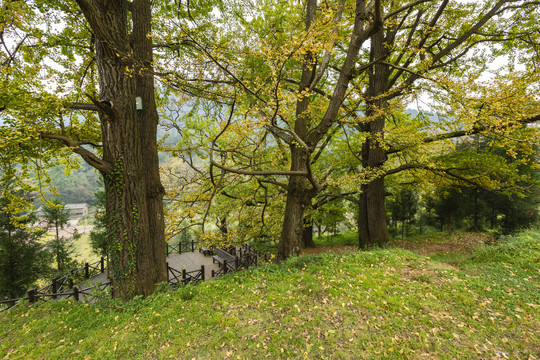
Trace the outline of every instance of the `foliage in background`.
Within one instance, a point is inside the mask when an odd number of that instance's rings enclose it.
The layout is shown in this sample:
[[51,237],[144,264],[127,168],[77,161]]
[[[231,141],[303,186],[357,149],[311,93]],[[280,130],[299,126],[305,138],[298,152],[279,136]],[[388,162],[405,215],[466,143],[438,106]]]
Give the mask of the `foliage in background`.
[[[536,224],[539,218],[540,192],[540,169],[537,148],[529,139],[524,141],[531,143],[533,149],[512,155],[505,149],[490,141],[489,137],[475,135],[457,142],[455,149],[440,156],[443,162],[454,162],[461,158],[466,158],[479,164],[486,164],[486,169],[468,170],[473,172],[490,172],[486,175],[478,173],[473,177],[453,179],[444,177],[440,179],[415,177],[400,177],[401,182],[392,183],[389,189],[390,194],[387,198],[387,208],[390,225],[402,220],[404,213],[412,212],[406,216],[411,224],[415,224],[421,234],[426,226],[449,231],[465,230],[478,231],[487,231],[504,234],[512,233]],[[411,192],[411,197],[405,206],[402,196],[404,191]],[[496,163],[498,171],[487,171],[492,168],[486,162]],[[419,214],[413,216],[416,208]],[[393,235],[397,234],[396,228]]]
[[108,258],[109,252],[109,240],[107,228],[107,218],[105,206],[105,192],[101,190],[94,194],[96,199],[95,203],[95,207],[93,228],[89,235],[90,237],[90,241],[93,253],[94,253],[100,257]]
[[[34,227],[37,222],[36,214],[30,211],[20,212],[12,208],[5,187],[0,197],[0,299],[10,299],[22,296],[38,279],[43,278],[48,274],[51,257],[40,240],[45,231]],[[18,193],[16,197],[25,197],[22,191],[9,190]]]
[[100,176],[98,172],[87,164],[83,162],[78,169],[70,169],[64,165],[60,165],[50,169],[49,172],[51,191],[44,191],[44,198],[51,198],[53,194],[62,202],[67,204],[74,203],[86,203],[90,205],[94,205],[95,199],[95,193],[100,186],[99,182]]
[[397,192],[387,199],[387,210],[391,215],[389,223],[394,225],[394,234],[397,233],[397,224],[401,222],[401,237],[404,238],[405,234],[408,236],[410,226],[414,223],[415,219],[414,218],[417,212],[419,199],[418,198],[417,192],[410,188],[400,188]]
[[56,264],[57,274],[63,274],[66,270],[76,267],[75,254],[75,249],[72,238],[79,237],[81,234],[73,234],[69,237],[61,236],[60,232],[65,230],[67,223],[68,225],[69,215],[68,211],[64,209],[64,204],[58,199],[51,200],[42,206],[43,212],[43,218],[50,228],[52,227],[55,231],[53,239],[47,242],[47,246],[51,252]]

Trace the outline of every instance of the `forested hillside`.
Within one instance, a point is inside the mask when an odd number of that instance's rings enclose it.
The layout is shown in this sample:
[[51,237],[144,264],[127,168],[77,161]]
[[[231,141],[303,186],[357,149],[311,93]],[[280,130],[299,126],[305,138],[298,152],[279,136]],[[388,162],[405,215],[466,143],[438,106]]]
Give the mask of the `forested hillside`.
[[95,193],[100,187],[100,175],[95,169],[83,162],[78,169],[71,170],[69,174],[66,174],[64,164],[50,169],[49,175],[51,179],[50,185],[56,190],[56,195],[50,191],[44,191],[45,198],[54,198],[57,196],[60,201],[67,204],[72,203],[86,203],[90,205],[94,204],[95,200]]
[[[80,167],[71,170],[66,173],[66,165],[59,165],[48,170],[48,175],[50,178],[50,187],[55,190],[55,193],[51,192],[48,186],[44,188],[44,193],[45,198],[53,198],[57,197],[62,203],[86,203],[93,206],[96,200],[95,194],[99,189],[103,188],[103,182],[100,173],[85,162],[80,162]],[[170,148],[171,145],[176,144],[179,140],[178,132],[174,129],[168,129],[162,126],[157,134],[164,147]],[[160,163],[163,167],[168,168],[172,166],[172,160],[169,151],[161,151],[159,154]],[[74,156],[72,162],[77,160]]]

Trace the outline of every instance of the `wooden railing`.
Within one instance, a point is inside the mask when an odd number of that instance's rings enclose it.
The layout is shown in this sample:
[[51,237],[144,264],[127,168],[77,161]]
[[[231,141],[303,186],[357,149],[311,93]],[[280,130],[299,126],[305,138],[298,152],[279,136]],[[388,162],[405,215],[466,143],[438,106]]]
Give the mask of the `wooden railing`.
[[268,262],[269,259],[267,254],[263,254],[260,252],[252,248],[248,245],[245,244],[237,248],[235,247],[229,247],[226,251],[231,254],[235,256],[234,262],[230,261],[224,261],[223,266],[216,270],[212,270],[212,277],[220,276],[228,273],[247,268],[251,266],[257,266],[261,262]]
[[[80,268],[72,270],[64,276],[52,279],[52,282],[41,288],[28,290],[26,297],[19,298],[0,301],[0,312],[14,307],[22,300],[27,300],[32,303],[39,301],[46,301],[52,299],[63,299],[72,298],[77,301],[82,300],[92,299],[92,292],[98,289],[112,288],[111,282],[83,288],[76,285],[84,281],[102,273],[106,270],[103,257],[100,260],[91,264],[87,263]],[[263,254],[247,245],[243,245],[237,248],[232,246],[225,250],[236,257],[234,261],[225,261],[222,267],[217,270],[211,270],[211,276],[212,278],[252,266],[256,266],[263,261],[267,262],[269,259],[267,254]],[[200,269],[191,271],[179,270],[170,267],[167,262],[168,283],[173,287],[177,288],[182,285],[191,284],[197,284],[202,281],[205,281],[205,269],[203,264]],[[197,241],[191,241],[171,245],[167,244],[167,256],[174,253],[194,252],[197,247]]]
[[[78,297],[78,292],[82,291],[77,288],[76,284],[95,276],[105,272],[104,258],[102,257],[99,261],[92,263],[85,263],[85,265],[77,269],[71,270],[68,274],[52,279],[50,283],[38,289],[31,289],[27,291],[27,296],[22,298],[5,300],[0,301],[0,311],[8,310],[17,304],[21,300],[28,300],[33,303],[35,299],[45,300],[61,298]],[[96,287],[91,287],[84,290],[91,289]]]
[[31,303],[35,303],[39,301],[47,301],[53,299],[73,299],[76,301],[90,301],[95,298],[96,290],[104,290],[111,287],[111,282],[104,283],[98,283],[92,286],[81,288],[74,286],[68,290],[60,292],[41,292],[37,289],[31,289],[27,291],[27,296],[20,298],[0,301],[0,311],[8,310],[16,306],[22,300],[27,300]]
[[185,268],[180,271],[171,267],[167,263],[168,275],[168,282],[172,287],[177,288],[181,285],[192,284],[197,284],[205,280],[205,268],[202,264],[199,270],[188,271],[187,272]]
[[198,243],[197,241],[191,240],[193,241],[185,242],[180,242],[176,244],[171,244],[167,243],[166,250],[166,255],[167,257],[172,254],[181,254],[187,252],[194,252],[197,247]]

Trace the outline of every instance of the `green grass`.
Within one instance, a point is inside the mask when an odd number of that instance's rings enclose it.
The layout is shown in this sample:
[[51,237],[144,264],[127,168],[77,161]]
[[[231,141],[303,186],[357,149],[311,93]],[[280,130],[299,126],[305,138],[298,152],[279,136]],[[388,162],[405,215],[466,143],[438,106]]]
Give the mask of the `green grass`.
[[324,235],[318,236],[314,238],[314,242],[318,245],[325,245],[323,246],[332,245],[347,245],[358,246],[358,232],[345,232],[347,233],[342,233],[334,235]]
[[74,245],[76,253],[76,258],[78,261],[91,263],[99,260],[99,258],[96,254],[92,252],[92,248],[91,246],[89,233],[83,233],[80,238],[74,240]]
[[0,357],[11,359],[263,359],[468,359],[507,357],[519,359],[540,358],[540,262],[540,234],[531,231],[511,239],[513,246],[503,243],[482,249],[449,264],[441,257],[433,259],[398,249],[380,249],[364,252],[313,255],[294,258],[278,265],[270,264],[176,291],[163,291],[153,296],[124,303],[110,300],[87,304],[58,301],[32,307],[25,305],[0,315]]
[[[319,246],[332,246],[347,245],[358,246],[358,232],[347,232],[334,235],[328,234],[323,235],[314,237],[314,243]],[[259,240],[257,239],[252,241],[249,245],[263,253],[272,254],[277,254],[277,240]]]

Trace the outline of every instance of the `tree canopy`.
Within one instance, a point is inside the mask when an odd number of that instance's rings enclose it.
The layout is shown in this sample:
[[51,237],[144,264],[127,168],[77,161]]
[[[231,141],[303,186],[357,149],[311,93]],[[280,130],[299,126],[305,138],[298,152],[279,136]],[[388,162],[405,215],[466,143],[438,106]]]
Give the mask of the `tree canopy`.
[[[513,171],[513,164],[494,152],[453,152],[459,139],[471,139],[475,134],[505,150],[508,156],[530,158],[538,128],[527,125],[540,120],[539,88],[539,2],[519,0],[452,1],[448,0],[374,1],[353,0],[284,2],[246,0],[179,2],[138,0],[113,4],[103,0],[49,1],[31,3],[15,1],[4,4],[1,23],[2,58],[0,106],[2,136],[6,139],[0,146],[2,165],[19,179],[19,185],[39,189],[49,181],[45,169],[60,162],[76,167],[67,155],[75,152],[104,177],[111,268],[118,297],[152,293],[154,284],[166,279],[164,217],[186,219],[188,223],[168,227],[172,234],[197,225],[209,237],[241,240],[253,236],[279,236],[278,259],[298,255],[317,211],[329,211],[333,202],[346,202],[355,210],[360,247],[385,244],[390,238],[387,227],[385,202],[389,182],[401,176],[425,183],[432,180],[480,185],[487,189],[510,187],[520,179]],[[157,132],[159,115],[169,128],[179,130],[180,142],[169,151],[182,159],[163,178],[169,190],[167,210],[163,209],[164,188],[159,175]],[[406,109],[419,103],[438,114],[413,116]],[[35,181],[22,181],[33,173]]]
[[[267,232],[265,216],[281,220],[279,255],[281,259],[300,253],[307,209],[322,199],[346,199],[357,205],[359,242],[362,247],[382,244],[389,240],[385,218],[385,179],[406,172],[418,179],[434,178],[481,185],[490,190],[511,185],[517,180],[509,163],[496,154],[485,152],[474,157],[453,152],[457,139],[477,134],[506,148],[509,154],[532,153],[537,129],[526,125],[539,120],[538,85],[538,3],[528,1],[505,1],[463,2],[427,1],[351,2],[252,3],[247,10],[244,2],[219,10],[229,24],[218,28],[219,36],[200,35],[199,19],[178,23],[177,39],[186,42],[207,66],[197,85],[198,95],[223,106],[209,106],[207,101],[199,104],[198,111],[189,111],[181,122],[185,136],[180,144],[186,164],[193,164],[193,157],[210,162],[209,174],[200,172],[200,162],[192,167],[196,173],[192,180],[201,189],[181,201],[202,203],[202,220],[208,219],[209,207],[216,209],[215,218],[236,216],[230,223],[241,224],[255,218],[260,232]],[[410,116],[405,110],[414,103],[422,103],[437,112],[438,116]],[[185,73],[170,75],[171,84],[185,85],[190,77]],[[503,65],[497,68],[491,66],[495,60],[503,60]],[[270,214],[270,204],[276,208],[277,215]],[[253,230],[252,222],[242,228]]]

